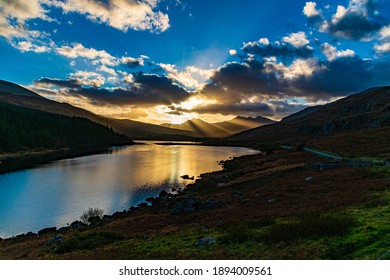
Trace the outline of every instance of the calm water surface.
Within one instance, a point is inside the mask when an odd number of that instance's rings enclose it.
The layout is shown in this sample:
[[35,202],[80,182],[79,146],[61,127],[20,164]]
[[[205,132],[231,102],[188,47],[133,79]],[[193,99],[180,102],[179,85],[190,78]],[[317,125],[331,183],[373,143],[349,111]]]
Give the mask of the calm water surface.
[[181,180],[180,176],[187,174],[196,178],[199,174],[221,169],[218,161],[237,156],[258,153],[247,148],[231,147],[214,147],[190,145],[158,145],[148,144],[114,148],[110,149],[107,153],[57,161],[35,168],[0,175],[0,237],[8,237],[31,231],[36,232],[41,229],[54,226],[62,227],[78,219],[90,207],[103,209],[105,214],[111,214],[117,211],[121,211],[144,201],[146,197],[155,196],[163,189],[168,190],[174,187],[183,187],[192,181]]

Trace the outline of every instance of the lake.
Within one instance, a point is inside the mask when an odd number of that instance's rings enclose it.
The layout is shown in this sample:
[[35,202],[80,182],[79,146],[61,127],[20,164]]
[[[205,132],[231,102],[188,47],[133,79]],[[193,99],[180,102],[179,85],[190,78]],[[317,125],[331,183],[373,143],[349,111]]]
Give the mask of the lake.
[[0,237],[9,237],[23,233],[34,232],[47,227],[63,227],[80,218],[83,213],[91,207],[104,210],[104,214],[111,214],[117,211],[122,211],[143,202],[147,197],[156,196],[163,190],[169,191],[173,188],[182,188],[193,181],[180,179],[181,175],[198,176],[203,173],[220,170],[219,161],[243,155],[255,154],[259,151],[238,147],[223,147],[192,145],[156,145],[146,141],[144,145],[137,145],[111,148],[105,153],[56,161],[35,168],[0,174]]

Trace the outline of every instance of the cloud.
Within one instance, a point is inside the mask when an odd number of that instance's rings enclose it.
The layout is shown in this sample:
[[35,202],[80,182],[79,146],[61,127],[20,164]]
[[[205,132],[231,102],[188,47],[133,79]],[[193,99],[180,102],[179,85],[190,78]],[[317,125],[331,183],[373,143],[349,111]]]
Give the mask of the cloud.
[[0,35],[8,39],[15,37],[28,37],[28,27],[26,22],[33,19],[52,20],[45,14],[48,12],[44,10],[39,0],[31,0],[27,1],[19,0],[2,0],[0,10]]
[[283,37],[282,41],[292,45],[296,48],[301,48],[309,44],[310,42],[311,41],[307,40],[305,32],[298,32],[296,33],[292,33],[288,36]]
[[[335,13],[331,18],[325,18],[320,14],[316,16],[316,21],[311,21],[316,23],[320,31],[325,32],[331,35],[341,38],[359,41],[370,41],[379,29],[380,30],[385,24],[386,20],[381,16],[377,10],[377,5],[375,0],[350,0],[347,8],[339,4]],[[309,6],[306,5],[305,8]]]
[[328,43],[325,43],[321,45],[321,48],[324,54],[328,59],[330,61],[332,61],[338,58],[339,57],[352,57],[356,55],[354,51],[349,49],[340,51],[337,51],[336,47],[333,46]]
[[142,1],[130,0],[101,0],[97,1],[93,0],[68,0],[66,1],[47,1],[47,3],[60,8],[65,12],[74,12],[86,15],[87,18],[98,23],[104,23],[114,28],[127,32],[128,29],[139,30],[148,30],[154,33],[160,33],[165,31],[170,27],[168,15],[158,10],[157,8],[159,0],[146,0]]
[[269,57],[273,56],[284,59],[289,59],[297,57],[308,58],[313,56],[313,49],[308,46],[304,46],[298,48],[289,43],[290,44],[280,43],[276,43],[270,44],[268,40],[264,40],[267,38],[263,38],[258,41],[245,43],[242,48],[243,51],[249,54],[254,54],[258,55],[262,57]]
[[81,85],[91,86],[96,88],[100,87],[105,84],[105,79],[101,74],[93,72],[83,71],[78,71],[74,73],[69,74],[70,80],[75,80]]
[[98,69],[99,71],[104,72],[113,76],[116,76],[117,75],[116,71],[112,68],[110,68],[105,65],[101,65]]
[[[250,61],[228,63],[219,68],[198,94],[202,98],[214,100],[217,105],[209,105],[216,113],[218,108],[224,113],[223,109],[229,104],[243,105],[258,104],[266,104],[271,105],[282,101],[296,98],[300,100],[298,105],[327,101],[375,86],[388,85],[390,74],[385,68],[390,66],[387,60],[377,61],[362,59],[351,50],[339,51],[328,44],[328,60],[321,60],[314,58],[303,59],[299,58],[287,64],[279,62],[274,58],[260,60],[254,59]],[[196,112],[201,112],[199,107]]]
[[42,45],[37,45],[28,41],[21,41],[17,43],[16,48],[23,52],[31,52],[40,53],[49,52],[51,49],[46,46]]
[[173,81],[177,82],[187,88],[193,90],[199,89],[205,82],[207,80],[213,75],[214,71],[213,69],[204,69],[193,66],[187,66],[183,71],[179,71],[176,66],[172,64],[168,64],[160,63],[159,66],[168,74],[168,78]]
[[237,51],[233,49],[231,49],[230,51],[229,49],[229,54],[232,56],[237,55]]
[[390,53],[390,25],[382,28],[379,33],[380,37],[380,43],[374,45],[374,49],[377,53],[378,54],[382,55]]
[[376,44],[374,47],[375,51],[378,53],[382,54],[386,54],[390,53],[390,42],[385,42],[381,44]]
[[315,17],[320,15],[320,12],[316,9],[316,5],[318,5],[314,2],[306,2],[306,4],[303,10],[303,13],[308,17]]
[[84,100],[91,105],[98,106],[122,106],[133,105],[142,106],[146,108],[158,105],[169,105],[173,103],[179,103],[190,97],[190,94],[182,88],[174,84],[168,78],[155,75],[149,75],[141,73],[133,74],[133,80],[129,87],[123,88],[118,87],[114,88],[103,88],[93,87],[92,81],[98,80],[99,74],[87,72],[78,72],[70,75],[66,80],[43,78],[39,79],[34,82],[36,86],[45,89],[58,88],[58,92],[56,98],[58,100],[67,101],[75,99]]
[[270,43],[268,39],[269,38],[260,38],[259,41],[260,44],[265,45],[269,45]]
[[57,53],[68,58],[72,58],[72,59],[80,57],[89,58],[87,59],[94,60],[94,64],[100,63],[106,65],[113,66],[118,64],[117,59],[108,53],[104,50],[99,51],[93,48],[87,48],[82,45],[83,44],[78,43],[74,43],[71,47],[69,46],[65,46],[59,47],[55,49]]
[[145,57],[136,58],[128,57],[122,57],[121,59],[121,63],[131,68],[135,68],[139,66],[144,66],[144,59],[148,57],[143,56]]
[[390,25],[383,27],[380,31],[379,33],[382,40],[385,39],[390,39]]

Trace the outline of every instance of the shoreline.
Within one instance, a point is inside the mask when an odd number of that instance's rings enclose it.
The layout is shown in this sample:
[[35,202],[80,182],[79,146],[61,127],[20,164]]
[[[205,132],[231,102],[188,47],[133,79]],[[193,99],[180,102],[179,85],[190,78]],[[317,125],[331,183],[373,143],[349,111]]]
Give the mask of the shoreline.
[[[54,150],[30,151],[26,151],[26,154],[22,156],[12,157],[0,160],[0,175],[5,173],[28,169],[36,167],[42,165],[47,164],[54,161],[72,158],[85,156],[97,154],[106,152],[110,147],[131,146],[137,143],[130,142],[129,144],[124,144],[112,145],[105,147],[97,147],[89,149],[66,149]],[[34,152],[39,154],[28,154]]]
[[[149,143],[141,143],[136,141],[129,145],[123,145],[111,146],[102,150],[96,150],[88,152],[66,151],[63,153],[53,152],[53,154],[44,155],[43,159],[40,157],[31,157],[31,161],[22,167],[19,164],[18,168],[13,169],[3,172],[0,168],[0,174],[32,168],[50,163],[55,161],[104,153],[108,152],[110,147],[124,147],[136,145],[146,145]],[[143,207],[153,207],[152,202],[164,196],[171,198],[176,197],[184,193],[186,189],[200,179],[188,179],[182,178],[188,181],[182,190],[174,189],[171,193],[169,190],[160,192],[157,196],[153,197],[152,196],[148,197],[143,201],[137,205],[130,206],[129,208],[117,211],[111,214],[105,214],[102,220],[106,219],[110,220],[120,215],[126,214]],[[0,240],[14,240],[18,238],[22,238],[28,236],[38,236],[40,232],[60,232],[72,229],[72,225],[82,223],[78,220],[67,223],[70,226],[52,227],[48,227],[40,229],[35,232],[30,231],[28,232],[24,232],[8,237],[4,236],[0,236]],[[171,142],[167,143],[150,143],[157,145],[194,145],[199,146],[222,147],[240,147],[255,150],[255,148],[242,146],[218,145],[212,145],[200,143],[186,143]],[[220,166],[222,166],[222,170],[216,170],[200,174],[196,178],[201,178],[206,174],[218,172],[225,170],[222,163],[250,155],[243,155],[229,159],[221,160]],[[24,158],[15,158],[18,164]],[[259,153],[251,155],[256,155],[260,153]],[[180,177],[186,176],[184,175]]]
[[[175,195],[164,192],[160,193],[158,198],[151,199],[135,207],[91,220],[88,226],[77,221],[66,227],[58,228],[45,228],[35,233],[31,232],[0,240],[0,259],[136,259],[140,257],[147,259],[187,258],[204,259],[217,258],[234,259],[242,255],[249,259],[274,259],[371,258],[376,258],[382,253],[379,248],[367,255],[362,251],[357,250],[353,257],[347,252],[343,255],[338,255],[337,247],[344,246],[339,236],[343,236],[346,245],[357,236],[348,234],[348,229],[356,228],[366,234],[375,235],[375,230],[368,230],[371,224],[370,218],[386,212],[388,208],[382,208],[385,202],[390,198],[388,178],[384,177],[382,171],[365,168],[343,167],[318,171],[313,168],[313,164],[319,161],[319,156],[300,151],[278,150],[267,155],[249,155],[223,161],[223,170],[202,174],[200,179],[186,185],[185,190]],[[299,234],[303,234],[302,241],[289,241],[290,235],[272,235],[272,231],[296,226],[300,227]],[[206,237],[216,240],[214,244],[199,247],[193,244]],[[354,224],[353,219],[359,219],[362,215],[368,219],[366,224]],[[311,231],[312,226],[321,228],[319,237]],[[380,227],[386,227],[386,220],[380,219]],[[321,230],[328,228],[330,222],[334,231]],[[96,246],[86,247],[91,242],[97,242]],[[385,231],[382,238],[388,238]]]

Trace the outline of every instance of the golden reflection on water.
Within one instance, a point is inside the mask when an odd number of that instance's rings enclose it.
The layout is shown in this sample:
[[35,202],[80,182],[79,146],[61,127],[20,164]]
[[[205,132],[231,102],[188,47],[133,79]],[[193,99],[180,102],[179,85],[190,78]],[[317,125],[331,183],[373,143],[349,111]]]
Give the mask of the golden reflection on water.
[[37,168],[0,175],[0,209],[2,214],[0,218],[0,236],[8,236],[23,232],[36,231],[45,227],[54,226],[60,227],[79,218],[82,213],[90,207],[103,209],[105,214],[111,214],[116,211],[121,211],[144,201],[146,197],[155,196],[163,189],[167,190],[173,187],[183,187],[192,181],[180,179],[180,176],[187,175],[196,177],[203,173],[209,172],[220,169],[218,162],[235,156],[258,153],[249,149],[233,147],[211,147],[191,145],[151,145],[145,144],[110,149],[107,153],[57,161]]

